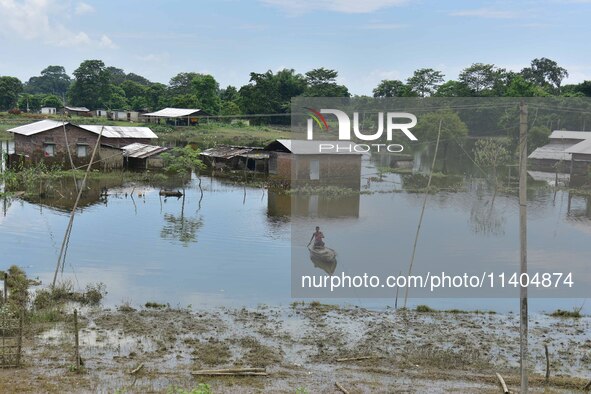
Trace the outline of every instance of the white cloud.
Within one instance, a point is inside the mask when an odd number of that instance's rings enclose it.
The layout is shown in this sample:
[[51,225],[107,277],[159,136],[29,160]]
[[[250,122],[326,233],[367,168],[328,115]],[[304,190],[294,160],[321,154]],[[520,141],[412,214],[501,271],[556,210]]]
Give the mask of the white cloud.
[[80,15],[92,13],[95,11],[94,7],[87,3],[81,2],[76,5],[75,9],[75,13],[76,15]]
[[103,48],[115,49],[118,47],[113,42],[108,36],[103,34],[100,39],[99,42],[99,46]]
[[478,9],[462,10],[450,13],[451,16],[470,17],[475,17],[493,19],[511,19],[519,17],[515,12],[504,10],[497,10],[489,8],[480,8]]
[[115,44],[107,37],[103,36],[98,40],[94,40],[84,31],[74,31],[64,25],[61,21],[66,20],[73,12],[77,14],[89,12],[89,5],[80,2],[75,9],[55,0],[0,0],[0,18],[3,22],[0,31],[0,35],[4,34],[12,40],[36,40],[45,44],[62,47],[88,46],[92,45],[105,48],[116,48]]
[[384,8],[406,4],[409,0],[367,0],[363,1],[359,0],[259,0],[266,4],[278,7],[291,14],[302,14],[314,11],[328,11],[353,14],[356,13],[369,13],[377,11]]

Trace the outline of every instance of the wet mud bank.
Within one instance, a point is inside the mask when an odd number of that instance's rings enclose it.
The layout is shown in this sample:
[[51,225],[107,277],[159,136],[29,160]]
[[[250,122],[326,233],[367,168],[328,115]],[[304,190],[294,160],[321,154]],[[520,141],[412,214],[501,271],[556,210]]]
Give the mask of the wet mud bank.
[[[263,306],[253,309],[236,309],[220,308],[206,311],[174,310],[163,307],[138,310],[131,308],[82,310],[80,314],[80,353],[83,365],[80,371],[74,371],[74,335],[70,320],[45,325],[40,329],[28,330],[24,340],[23,368],[0,371],[0,392],[125,392],[129,393],[168,392],[176,387],[195,388],[201,383],[209,385],[213,393],[260,392],[338,392],[336,381],[352,393],[379,392],[443,392],[452,391],[494,393],[499,391],[494,372],[500,372],[512,389],[518,389],[518,317],[510,314],[462,313],[402,311],[375,311],[352,307],[346,308],[312,302],[282,307]],[[531,320],[532,387],[547,392],[570,392],[585,385],[591,369],[591,318],[570,319],[534,315]],[[193,376],[190,372],[224,368],[263,368],[267,376]],[[544,343],[550,352],[551,379],[548,385],[544,384],[545,367]]]

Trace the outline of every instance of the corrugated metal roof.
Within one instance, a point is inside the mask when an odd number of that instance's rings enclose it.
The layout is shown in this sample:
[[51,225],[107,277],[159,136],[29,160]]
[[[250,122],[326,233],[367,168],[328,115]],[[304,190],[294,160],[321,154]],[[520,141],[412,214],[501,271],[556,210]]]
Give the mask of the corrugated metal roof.
[[551,139],[568,139],[583,140],[591,138],[591,132],[583,131],[576,131],[558,130],[554,130],[549,137]]
[[113,126],[91,125],[80,125],[79,127],[83,128],[96,134],[98,134],[101,132],[101,128],[103,128],[103,137],[110,138],[141,138],[156,139],[159,137],[148,127],[131,127]]
[[591,139],[587,139],[572,146],[565,151],[572,154],[590,154],[591,156]]
[[143,144],[139,143],[135,143],[128,145],[121,148],[124,152],[124,156],[142,159],[153,156],[168,150],[168,148],[159,146]]
[[[273,150],[273,145],[280,144],[291,153],[299,155],[314,154],[329,154],[352,155],[359,155],[363,154],[362,150],[356,152],[355,147],[358,145],[349,141],[321,141],[299,140],[277,139],[275,142],[268,145],[269,150]],[[320,149],[320,144],[331,144],[335,146],[338,144],[338,149],[330,149],[326,148]]]
[[44,120],[40,121],[17,127],[6,130],[8,131],[17,134],[28,136],[32,135],[49,130],[69,124],[69,122],[65,122],[50,120]]
[[64,108],[67,110],[71,111],[80,112],[89,112],[89,109],[85,107],[75,107],[65,106]]
[[260,148],[237,146],[221,145],[216,147],[208,149],[202,152],[201,151],[201,155],[214,158],[230,159],[237,156],[241,156],[249,153]]
[[172,118],[183,117],[187,117],[191,115],[197,115],[203,111],[200,109],[194,109],[172,108],[165,108],[155,112],[142,114],[144,116],[159,117]]
[[571,154],[567,153],[567,149],[573,146],[573,144],[552,143],[547,145],[540,147],[534,150],[528,157],[530,159],[545,159],[556,160],[571,161]]

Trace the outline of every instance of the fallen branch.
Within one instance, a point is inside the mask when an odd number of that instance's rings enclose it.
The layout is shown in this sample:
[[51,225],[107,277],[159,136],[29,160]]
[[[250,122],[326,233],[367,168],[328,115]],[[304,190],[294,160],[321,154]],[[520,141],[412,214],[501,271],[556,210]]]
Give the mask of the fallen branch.
[[267,376],[269,375],[265,372],[204,372],[194,371],[196,372],[191,372],[192,375],[197,376]]
[[339,358],[335,360],[338,362],[357,361],[361,360],[365,360],[374,358],[376,357],[368,356],[361,356],[361,357],[343,358]]
[[587,391],[591,389],[591,379],[582,389],[582,391]]
[[130,370],[129,374],[133,375],[139,372],[144,366],[143,362],[142,364],[141,364],[137,367],[131,371]]
[[219,372],[266,372],[265,368],[252,368],[248,367],[250,368],[234,368],[214,369],[210,369],[195,371],[194,372],[204,373]]
[[496,375],[502,387],[503,391],[504,394],[509,394],[509,390],[502,376],[498,373],[496,373]]
[[232,375],[237,376],[268,376],[264,368],[229,368],[227,369],[216,369],[193,371],[190,373],[193,375],[222,376]]
[[335,386],[344,394],[349,394],[349,393],[342,385],[337,382],[335,382]]

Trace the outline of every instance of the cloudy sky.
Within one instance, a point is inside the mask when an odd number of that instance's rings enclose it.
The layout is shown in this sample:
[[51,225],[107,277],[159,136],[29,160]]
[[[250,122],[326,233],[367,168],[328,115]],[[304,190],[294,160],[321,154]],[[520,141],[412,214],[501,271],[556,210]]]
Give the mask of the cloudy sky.
[[319,66],[339,70],[341,81],[355,94],[368,94],[381,79],[405,79],[417,68],[430,67],[443,71],[447,79],[455,79],[461,69],[475,62],[491,63],[518,71],[536,57],[549,57],[570,71],[569,83],[591,79],[590,24],[591,0],[532,0],[516,1],[494,0],[236,0],[101,0],[0,0],[0,75],[14,75],[25,81],[48,65],[63,65],[70,74],[84,59],[102,59],[107,64],[165,83],[178,72],[193,71],[213,74],[223,87],[229,84],[239,86],[248,82],[250,72],[293,68],[302,73]]

